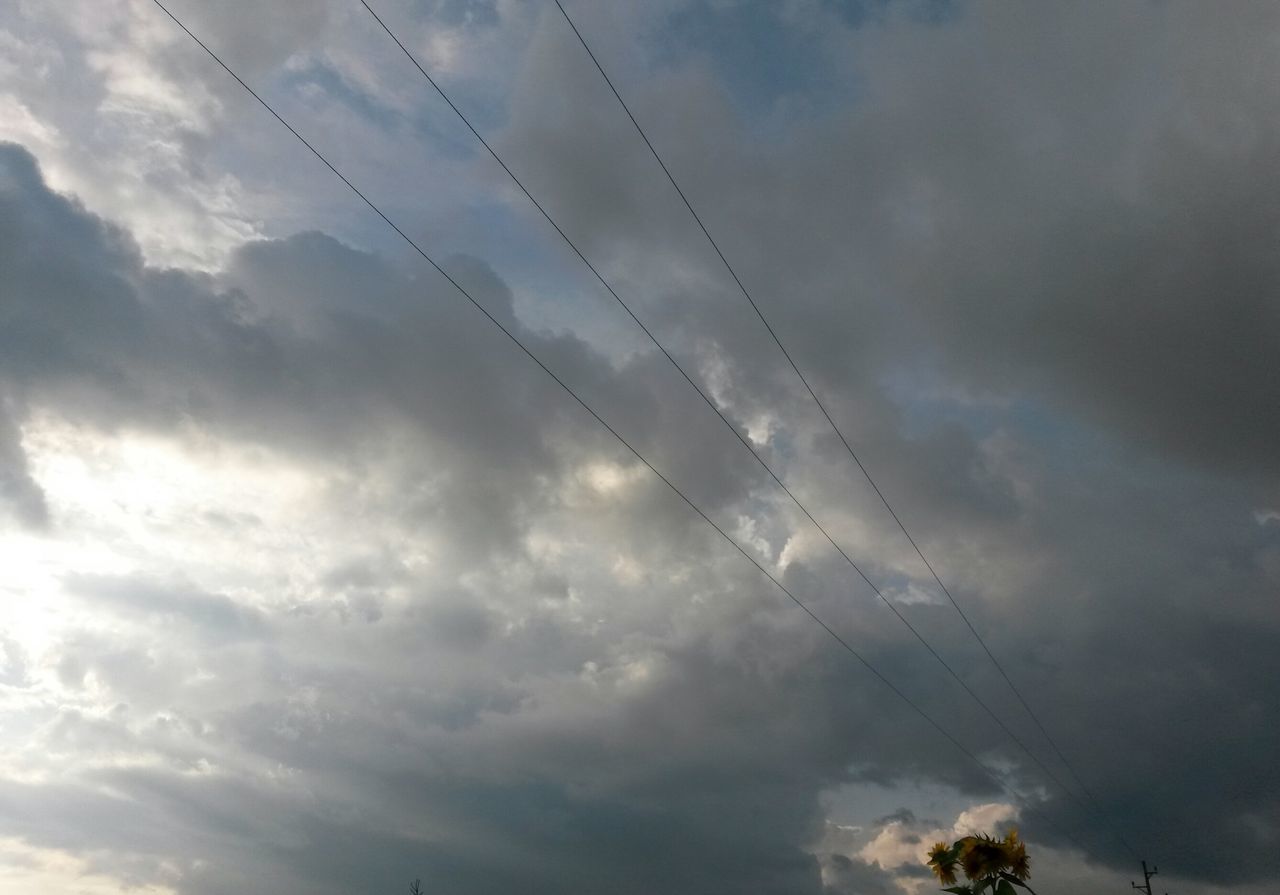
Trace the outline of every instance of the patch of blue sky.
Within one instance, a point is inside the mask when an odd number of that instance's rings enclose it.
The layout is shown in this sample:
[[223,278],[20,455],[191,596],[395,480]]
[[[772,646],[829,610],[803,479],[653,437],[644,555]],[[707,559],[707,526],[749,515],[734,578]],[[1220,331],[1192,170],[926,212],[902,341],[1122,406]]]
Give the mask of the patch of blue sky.
[[366,92],[355,87],[336,70],[319,58],[311,57],[299,64],[281,69],[277,79],[278,88],[307,97],[318,94],[329,100],[346,106],[374,125],[384,129],[392,129],[400,118],[395,111]]
[[[406,230],[433,259],[445,264],[451,255],[467,255],[489,263],[513,290],[518,314],[531,326],[557,331],[572,331],[597,343],[608,353],[634,351],[633,339],[610,321],[612,310],[595,294],[576,261],[569,259],[543,221],[519,197],[513,206],[498,194],[508,186],[505,175],[492,171],[493,189],[464,196],[449,189],[437,204],[419,191],[432,181],[431,171],[422,171],[413,188],[392,196],[352,171],[388,215]],[[427,156],[445,161],[475,159],[482,167],[492,164],[476,140],[425,81],[422,85],[425,100],[409,117],[356,87],[332,67],[318,60],[283,74],[272,91],[295,97],[318,93],[325,103],[345,108],[369,123],[372,131],[406,131],[424,142]],[[357,247],[378,251],[416,263],[417,256],[376,217],[364,213],[339,190],[330,209],[321,212],[322,220],[303,222],[304,226],[320,226]],[[298,113],[284,112],[305,134],[315,126]],[[501,114],[478,101],[476,107]],[[469,117],[476,113],[464,106]]]
[[770,110],[784,97],[807,96],[831,91],[831,73],[817,48],[817,32],[793,28],[784,20],[780,3],[697,3],[681,9],[670,17],[656,39],[657,60],[665,65],[683,59],[691,53],[705,57],[748,117],[756,117]]
[[[499,127],[506,123],[505,86],[500,79],[484,77],[462,77],[433,65],[417,45],[410,26],[412,22],[429,30],[440,28],[465,32],[473,36],[502,26],[497,0],[417,0],[408,11],[387,21],[399,38],[413,49],[415,58],[440,85],[480,132],[488,138]],[[393,56],[402,73],[426,99],[426,116],[442,115],[457,119],[413,65],[378,27],[370,27],[376,45]],[[386,12],[373,3],[375,11],[382,15]],[[436,117],[435,126],[443,129],[443,124]]]
[[427,142],[432,152],[448,159],[467,159],[483,150],[453,112],[449,109],[425,80],[421,81],[423,101],[409,114],[394,108],[353,84],[332,66],[316,59],[303,66],[285,71],[280,77],[279,86],[283,90],[304,95],[313,92],[319,92],[327,101],[346,107],[375,128],[387,132],[408,131]]
[[849,27],[859,28],[883,18],[892,11],[899,13],[909,20],[924,24],[945,24],[955,20],[963,12],[964,0],[822,0],[822,5],[831,10]]
[[497,0],[421,0],[415,5],[414,14],[416,18],[428,18],[452,27],[476,27],[497,25],[500,19],[497,7]]
[[898,409],[904,435],[912,440],[922,440],[947,427],[959,426],[976,440],[981,440],[999,431],[1011,432],[1029,449],[1035,452],[1042,469],[1068,473],[1085,460],[1092,465],[1117,464],[1124,466],[1132,481],[1144,475],[1156,480],[1168,474],[1167,461],[1159,458],[1145,458],[1105,429],[1074,413],[1066,406],[1048,400],[1008,399],[994,392],[989,395],[963,395],[949,392],[945,386],[947,379],[937,370],[922,372],[898,372],[881,380],[883,387]]
[[942,428],[958,425],[976,438],[985,437],[1000,428],[1012,425],[1020,430],[1052,434],[1059,424],[1044,408],[1022,401],[1008,400],[997,394],[959,393],[949,386],[951,379],[928,358],[922,356],[924,347],[916,346],[919,350],[908,367],[899,367],[881,378],[881,386],[898,411],[903,433],[913,439],[924,438]]
[[803,28],[788,16],[786,3],[742,0],[738,2],[706,2],[692,4],[675,12],[653,38],[655,57],[658,64],[671,64],[692,54],[705,57],[726,86],[745,119],[763,121],[785,106],[791,115],[799,113],[817,117],[848,101],[858,87],[843,59],[833,58],[825,42],[829,26],[857,29],[871,25],[893,12],[917,22],[942,25],[958,17],[962,4],[956,0],[822,0],[820,6],[827,16],[805,16]]
[[[419,244],[448,270],[450,255],[469,255],[488,263],[512,291],[515,311],[524,324],[536,330],[573,333],[609,357],[619,359],[649,348],[649,344],[574,256],[573,257],[540,217],[520,199],[515,206],[496,200],[478,201],[453,210],[446,227],[438,221],[423,221],[418,229],[427,232]],[[396,220],[422,217],[422,209],[409,205],[388,210]]]

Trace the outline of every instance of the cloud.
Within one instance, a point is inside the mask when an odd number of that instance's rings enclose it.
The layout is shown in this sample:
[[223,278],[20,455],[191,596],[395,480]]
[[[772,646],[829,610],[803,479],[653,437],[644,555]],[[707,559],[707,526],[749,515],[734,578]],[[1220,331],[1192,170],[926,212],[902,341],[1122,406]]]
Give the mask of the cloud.
[[266,633],[266,622],[259,611],[241,606],[225,595],[204,593],[181,582],[158,582],[143,580],[79,575],[67,582],[68,590],[92,602],[95,607],[154,624],[158,621],[178,623],[202,636],[235,639],[260,636]]
[[[716,518],[744,536],[824,618],[1026,798],[1004,794],[829,642],[429,271],[410,265],[276,139],[159,24],[126,3],[109,34],[90,13],[22,16],[3,90],[32,149],[0,146],[0,538],[7,560],[0,830],[31,865],[188,893],[390,891],[419,875],[439,891],[885,892],[920,889],[917,849],[965,806],[964,824],[998,826],[1015,807],[1050,880],[1124,883],[1129,862],[1112,825],[1189,884],[1256,892],[1276,870],[1275,600],[1280,557],[1271,507],[1275,312],[1266,170],[1275,95],[1262,88],[1272,13],[1213,16],[1176,2],[1139,11],[1102,5],[1031,12],[975,3],[944,17],[779,13],[790,46],[813,54],[802,84],[729,77],[678,4],[585,14],[652,136],[896,507],[1097,797],[1107,822],[1056,789],[965,700],[785,501],[659,356],[637,343],[579,281],[506,190],[336,6],[258,20],[237,5],[193,19],[333,147],[484,304]],[[419,45],[446,24],[448,75],[549,208],[923,633],[1048,762],[1051,755],[790,376],[553,15],[443,4],[413,30]],[[853,784],[901,793],[902,803],[841,819],[828,798]],[[219,233],[187,228],[215,210]]]
[[0,507],[25,525],[38,528],[48,524],[48,509],[41,489],[31,476],[25,452],[21,443],[21,434],[4,406],[0,404]]
[[[849,408],[842,421],[866,416],[856,382],[874,361],[906,366],[998,396],[1029,391],[1149,452],[1275,482],[1269,451],[1277,426],[1270,347],[1276,340],[1273,200],[1261,184],[1275,141],[1275,91],[1251,89],[1268,65],[1275,15],[1266,9],[1211,23],[1193,3],[1139,12],[1089,4],[1053,14],[1031,15],[977,3],[940,27],[890,13],[883,21],[828,33],[846,63],[827,74],[841,88],[857,85],[858,99],[800,122],[783,145],[737,139],[748,124],[733,117],[722,85],[688,62],[622,85],[641,119],[763,308],[783,322],[782,336]],[[649,294],[678,296],[680,326],[731,344],[730,356],[751,356],[767,371],[776,363],[738,313],[738,297],[619,110],[584,76],[567,37],[547,25],[536,38],[566,51],[532,53],[505,144],[575,233],[626,277],[663,256],[666,275],[646,278]]]
[[[358,836],[389,859],[411,853],[433,873],[457,867],[456,891],[483,891],[494,885],[492,849],[510,850],[511,878],[540,879],[546,892],[613,875],[622,860],[637,892],[658,884],[739,891],[816,886],[817,868],[800,848],[817,781],[786,795],[793,805],[767,826],[786,837],[760,839],[761,863],[737,865],[737,842],[764,830],[726,823],[766,797],[719,772],[684,806],[662,802],[711,768],[696,738],[656,769],[643,767],[660,730],[679,730],[678,714],[699,712],[683,680],[643,638],[613,657],[607,640],[590,646],[570,614],[523,605],[521,586],[505,599],[500,581],[473,581],[491,550],[510,555],[517,573],[531,513],[555,510],[555,491],[539,485],[603,451],[600,438],[557,408],[539,382],[500,355],[473,353],[468,311],[455,301],[408,301],[421,286],[384,263],[318,236],[249,247],[224,288],[209,277],[147,268],[125,234],[43,187],[30,156],[11,146],[4,150],[7,291],[6,384],[23,398],[46,463],[91,443],[47,428],[49,414],[119,439],[129,432],[188,443],[186,459],[144,441],[101,456],[93,487],[139,481],[123,464],[133,450],[155,475],[184,479],[167,464],[200,461],[201,438],[262,447],[322,470],[353,461],[373,473],[354,495],[342,484],[324,498],[322,513],[348,519],[358,504],[443,540],[434,575],[318,573],[345,605],[353,585],[387,606],[365,619],[381,659],[371,667],[318,661],[350,616],[255,586],[248,602],[163,568],[163,552],[139,553],[141,542],[111,541],[153,570],[143,575],[75,575],[61,584],[91,614],[74,623],[43,656],[61,699],[134,706],[126,717],[92,722],[81,708],[49,724],[69,781],[57,794],[34,782],[11,791],[8,825],[42,848],[125,850],[163,861],[181,839],[205,861],[225,867],[239,844],[265,836],[303,889],[355,882],[370,866],[335,875],[326,858],[336,838]],[[305,802],[257,808],[240,801],[279,767],[343,790],[352,778],[337,765],[357,756],[368,786],[351,817],[326,819]],[[349,304],[352,285],[326,278],[292,280],[290,288],[316,297],[311,306],[259,304],[249,290],[335,255],[369,281],[363,305]],[[413,817],[419,799],[441,818],[475,825],[486,856],[465,857],[455,844],[422,845]],[[117,802],[93,794],[98,778],[149,807],[128,839],[95,833],[75,819],[111,816]],[[205,552],[247,531],[219,504],[217,491],[189,493]],[[615,373],[571,338],[526,333],[542,350],[607,390]],[[70,541],[121,516],[109,501],[92,515],[77,493],[60,490],[54,530]],[[161,491],[145,507],[151,539],[180,537],[192,525]],[[366,733],[398,717],[408,723],[406,744],[367,741]],[[277,833],[238,824],[215,805],[233,803],[236,816],[278,817]],[[183,889],[219,892],[231,882],[186,869]],[[617,748],[619,724],[631,728],[634,780]],[[584,647],[602,671],[589,686],[575,677]],[[192,798],[203,807],[174,829],[163,819]],[[489,300],[510,301],[494,277],[470,261],[472,279],[489,277]],[[434,770],[406,761],[409,742],[436,755]],[[410,683],[425,665],[444,677],[427,693]],[[617,382],[633,409],[655,408],[647,394]],[[666,553],[662,538],[631,543],[637,553]],[[349,700],[368,688],[379,694],[367,713]],[[272,519],[269,499],[248,523],[250,533]],[[191,636],[218,647],[204,658],[188,649]],[[544,815],[565,817],[533,844]],[[761,757],[747,753],[733,764],[758,769]],[[187,566],[228,580],[227,567]],[[444,593],[451,565],[463,591]],[[644,507],[641,512],[671,517],[672,505]],[[669,856],[652,867],[638,857],[655,851]],[[269,295],[286,302],[289,290],[277,280]],[[400,446],[380,443],[387,432],[403,432]],[[720,477],[722,500],[740,483]],[[601,855],[593,863],[570,860],[584,850]],[[547,636],[563,641],[556,653],[543,652]],[[575,589],[596,590],[582,569]],[[399,646],[376,645],[385,629]],[[669,587],[650,577],[636,588]],[[513,666],[486,672],[482,660]],[[646,624],[667,628],[658,610]],[[245,475],[234,460],[225,475]]]

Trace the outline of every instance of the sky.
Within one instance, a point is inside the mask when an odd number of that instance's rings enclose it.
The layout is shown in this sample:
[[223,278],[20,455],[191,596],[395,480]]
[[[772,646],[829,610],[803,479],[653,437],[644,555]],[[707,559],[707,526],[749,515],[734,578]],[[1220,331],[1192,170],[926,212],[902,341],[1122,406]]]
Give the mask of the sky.
[[[1128,892],[1143,859],[1160,867],[1154,892],[1263,895],[1280,872],[1280,177],[1280,6],[1169,1],[1059,4],[844,0],[564,0],[565,7],[844,437],[1036,716],[1028,715],[778,350],[551,0],[373,0],[369,2],[725,419],[716,417],[355,0],[170,0],[170,9],[638,453],[629,451],[216,66],[151,0],[18,0],[0,6],[0,881],[1,893],[181,895],[400,893],[417,877],[432,895],[571,892],[913,895],[936,890],[922,862],[933,841],[1017,826],[1029,843],[1037,892]],[[754,449],[865,575],[864,581],[752,456]],[[852,656],[766,576],[772,576],[875,670]]]

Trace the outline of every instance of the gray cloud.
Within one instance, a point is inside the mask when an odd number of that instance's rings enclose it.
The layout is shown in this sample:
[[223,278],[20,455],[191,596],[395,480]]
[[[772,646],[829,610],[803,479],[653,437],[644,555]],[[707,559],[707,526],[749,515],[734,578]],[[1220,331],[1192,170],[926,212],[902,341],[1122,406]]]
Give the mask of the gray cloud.
[[[1089,5],[1037,16],[977,3],[940,28],[892,15],[874,28],[830,31],[836,78],[859,85],[858,101],[798,127],[782,145],[742,140],[723,87],[695,65],[627,85],[638,113],[752,289],[803,359],[824,375],[833,400],[851,402],[842,417],[857,431],[869,408],[857,382],[885,367],[963,378],[966,388],[997,395],[1034,393],[1153,452],[1274,481],[1276,367],[1269,356],[1278,336],[1275,204],[1267,171],[1276,146],[1276,91],[1262,88],[1276,22],[1273,11],[1257,8],[1218,18],[1188,3],[1138,10]],[[583,240],[627,276],[666,256],[671,278],[646,277],[647,294],[671,295],[669,314],[759,365],[782,372],[724,274],[617,107],[607,102],[561,22],[551,21],[538,34],[548,49],[532,52],[505,144]],[[867,438],[886,421],[873,414]]]
[[[317,235],[246,250],[235,292],[221,292],[209,278],[147,268],[122,234],[45,189],[28,155],[6,147],[5,221],[15,236],[6,255],[8,339],[27,350],[7,353],[6,378],[29,401],[97,426],[168,431],[193,424],[314,458],[388,456],[370,442],[373,425],[410,428],[414,450],[430,449],[435,480],[421,496],[396,495],[411,520],[425,517],[456,546],[475,552],[477,541],[512,551],[538,498],[530,478],[558,474],[559,456],[599,450],[600,438],[567,421],[538,382],[466,347],[456,331],[467,322],[454,304],[407,302],[416,284],[377,261]],[[647,770],[631,785],[651,807],[636,806],[614,786],[581,798],[564,776],[563,749],[577,751],[596,789],[626,762],[596,737],[621,721],[602,703],[598,715],[557,731],[543,720],[502,733],[450,747],[460,762],[468,751],[483,754],[490,767],[477,777],[476,758],[466,758],[465,788],[442,777],[360,763],[389,815],[409,823],[413,794],[485,832],[491,848],[516,848],[518,836],[536,836],[543,813],[564,815],[566,826],[542,844],[565,855],[558,870],[527,843],[510,873],[539,878],[546,892],[615,874],[625,841],[636,892],[658,884],[702,888],[716,878],[725,890],[791,891],[817,882],[815,866],[799,849],[806,826],[795,824],[784,842],[760,845],[763,863],[743,864],[726,877],[737,839],[723,824],[752,814],[734,807],[736,783],[724,773],[687,807],[660,808],[659,787],[687,785],[711,757],[696,750],[654,780]],[[214,742],[198,736],[210,761],[227,761],[220,751],[265,756],[323,779],[336,771],[335,757],[365,740],[366,724],[381,725],[386,706],[358,721],[345,701],[373,682],[283,663],[279,650],[324,622],[303,614],[285,626],[223,596],[153,580],[80,576],[69,583],[85,602],[144,623],[175,622],[174,634],[219,638],[216,681],[204,683],[177,641],[145,648],[87,632],[65,641],[57,666],[65,684],[78,689],[89,679],[145,712],[170,711],[212,684],[219,704],[235,689],[232,678],[255,681],[241,695],[261,699],[212,722]],[[495,620],[472,592],[368,623],[407,625],[398,651],[412,668],[422,650],[438,665],[460,650],[496,658],[513,647],[517,663],[545,635],[530,621],[496,641]],[[374,288],[361,290],[369,304],[336,309],[325,300],[350,296],[352,284],[323,277],[289,283],[299,296],[315,296],[308,321],[293,321],[287,307],[257,306],[243,282],[245,270],[263,276],[278,301],[290,292],[261,271],[307,270],[315,252],[349,256],[348,271],[365,269]],[[434,729],[467,731],[483,718],[504,717],[524,705],[494,686],[462,679],[453,697],[444,688],[425,703],[415,697],[399,709]],[[58,721],[50,735],[66,747],[81,744],[80,761],[94,754],[103,731],[115,731],[111,744],[150,748],[148,731],[82,719]],[[527,335],[605,398],[615,373],[570,338]],[[419,858],[433,874],[461,861],[456,891],[483,891],[494,885],[491,854],[467,862],[450,846],[435,859],[429,846]],[[257,838],[256,828],[223,829],[220,811],[208,804],[180,828],[189,849],[233,835],[242,844]],[[696,482],[702,461],[683,450],[670,454],[702,499],[725,500],[742,482],[718,473]],[[26,834],[43,845],[125,849],[77,825],[75,834],[34,826]],[[279,847],[324,869],[306,884],[336,885],[322,847],[311,853],[309,833],[294,832]],[[507,735],[528,740],[527,785],[506,770],[493,780]],[[624,405],[643,416],[648,410],[655,432],[670,427],[652,396],[618,378]],[[115,780],[154,808],[159,831],[172,803],[141,776]],[[322,824],[315,836],[371,836],[360,826],[329,833],[329,822],[291,808],[287,828]],[[814,783],[788,796],[796,805],[769,825],[812,814]],[[413,457],[389,456],[394,481],[406,483],[426,470]],[[177,840],[137,836],[127,850],[159,857]],[[574,867],[568,856],[584,849],[601,852],[596,864]],[[634,540],[636,550],[666,552],[666,537]],[[342,588],[385,580],[347,575],[329,581]],[[193,873],[195,891],[222,891],[227,877],[202,883]],[[268,694],[273,686],[299,689],[301,701]],[[229,861],[224,844],[208,846],[208,860]],[[641,511],[671,517],[670,501]],[[81,816],[114,810],[100,799]],[[488,799],[493,813],[464,820]],[[472,392],[466,399],[447,392],[449,382]],[[381,849],[408,848],[372,834]],[[751,791],[742,797],[758,807],[766,796]],[[504,289],[489,286],[493,298],[510,303]],[[471,263],[471,279],[493,276]],[[217,800],[239,798],[218,785]],[[637,763],[657,745],[634,751]],[[527,799],[526,817],[510,811]],[[49,817],[63,814],[51,797]],[[155,787],[185,784],[177,776]],[[377,302],[390,286],[395,300]],[[696,433],[698,421],[675,428]],[[29,815],[9,815],[20,828]],[[668,855],[650,867],[648,854]]]
[[21,436],[7,408],[0,404],[0,508],[11,514],[22,524],[38,528],[48,524],[48,508],[42,491],[31,475],[26,455],[21,443]]
[[263,636],[267,631],[267,622],[260,611],[242,606],[223,594],[204,593],[183,582],[163,582],[125,578],[79,575],[67,582],[69,590],[92,602],[94,606],[134,617],[141,616],[151,623],[158,621],[175,622],[199,635],[222,639],[234,639]]

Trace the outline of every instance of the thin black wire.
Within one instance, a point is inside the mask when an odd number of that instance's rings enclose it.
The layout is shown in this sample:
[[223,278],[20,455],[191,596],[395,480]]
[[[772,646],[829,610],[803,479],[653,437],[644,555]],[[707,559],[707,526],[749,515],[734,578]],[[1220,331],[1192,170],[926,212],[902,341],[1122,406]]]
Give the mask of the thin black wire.
[[[570,397],[619,442],[692,510],[867,670],[981,770],[988,779],[1022,803],[1027,801],[904,692],[894,684],[712,519],[677,486],[652,464],[513,333],[481,304],[322,154],[201,40],[159,0],[151,1],[198,45],[266,110],[452,286],[477,310],[558,385]],[[1050,823],[1056,831],[1083,852],[1084,848],[1074,836]]]
[[[554,0],[556,5],[671,184],[755,313],[854,462],[892,517],[964,623],[1057,756],[1101,815],[1101,808],[1097,800],[1055,741],[940,577],[936,570],[868,471],[799,367],[707,228],[623,98],[560,1]],[[1137,853],[1118,832],[1117,839],[1134,858],[1138,859]]]
[[625,312],[768,474],[882,602],[1014,743],[1070,798],[1085,807],[1078,797],[1025,743],[937,651],[867,575],[774,471],[768,463],[647,326],[643,323],[600,272],[473,125],[437,82],[366,0],[360,0],[361,4],[541,214]]

